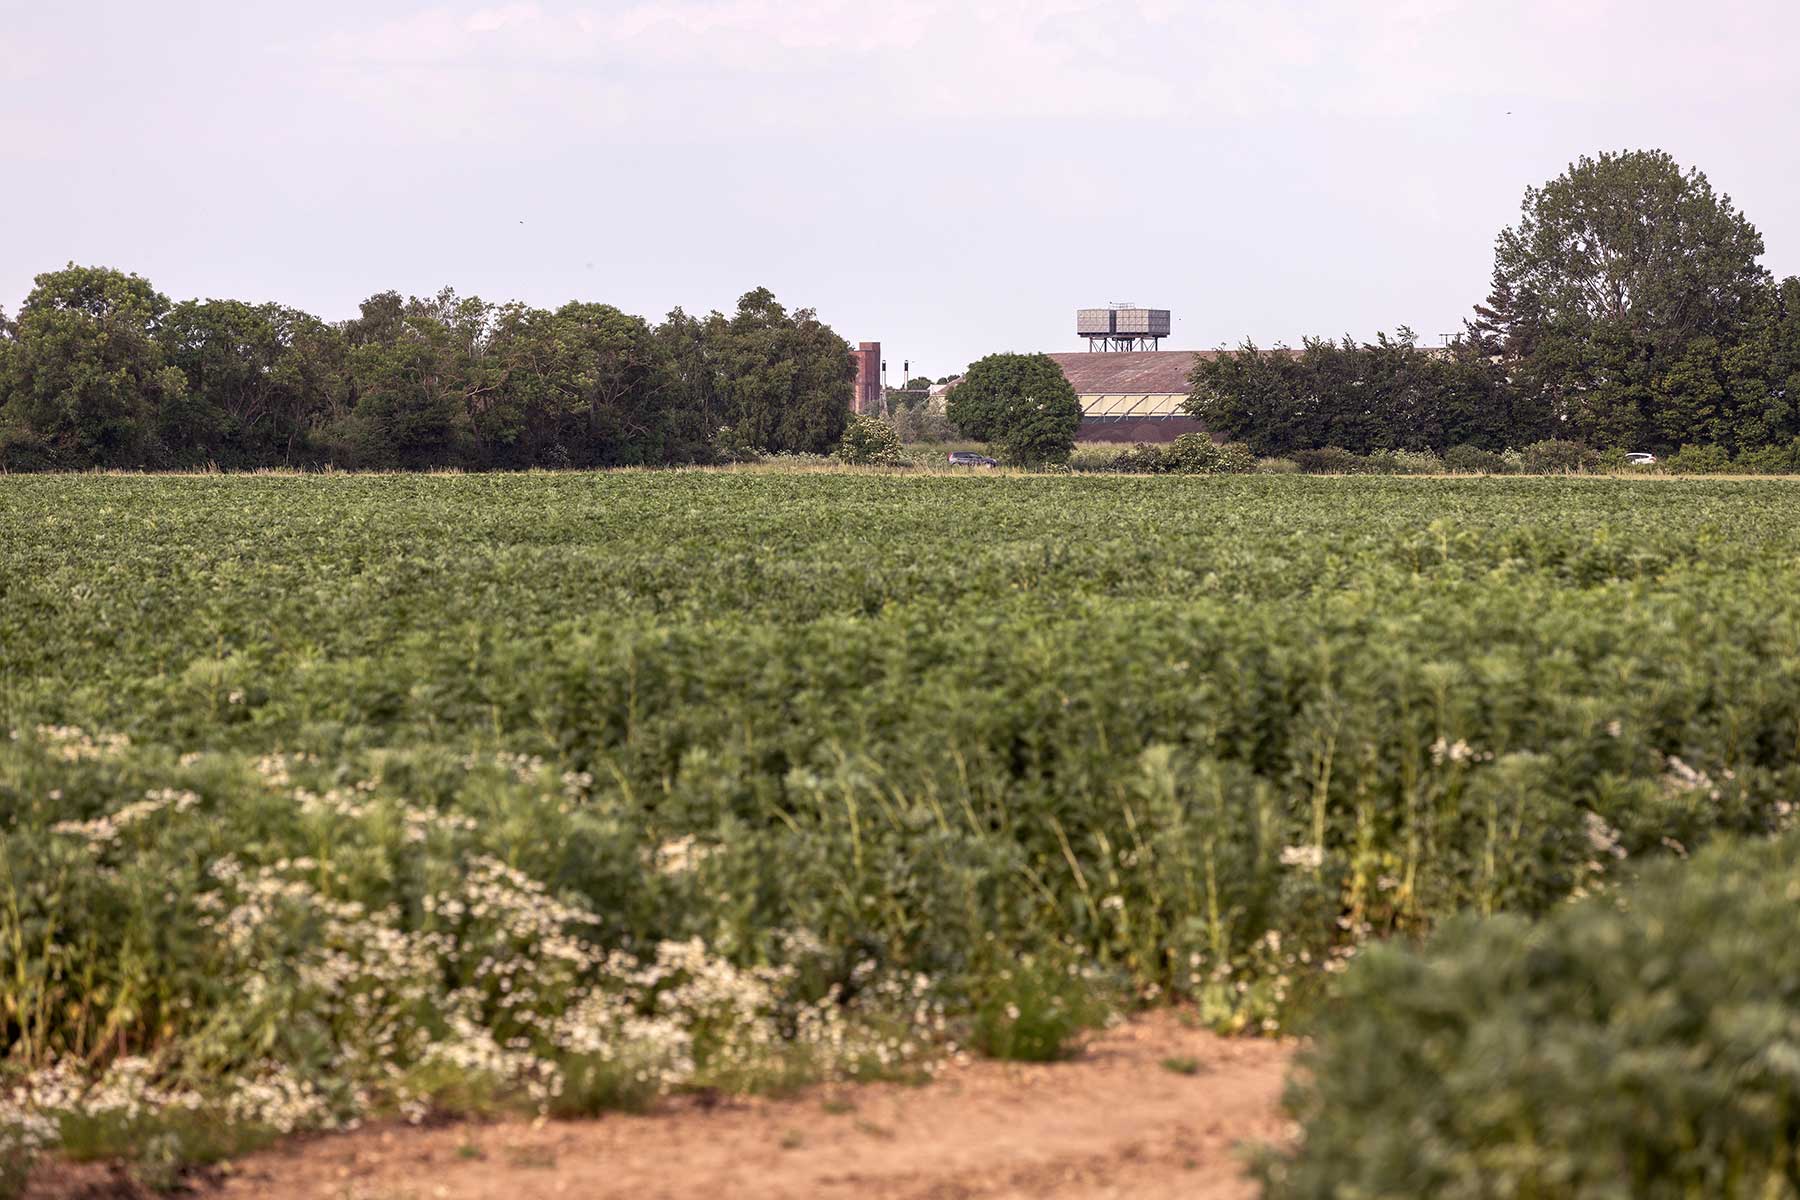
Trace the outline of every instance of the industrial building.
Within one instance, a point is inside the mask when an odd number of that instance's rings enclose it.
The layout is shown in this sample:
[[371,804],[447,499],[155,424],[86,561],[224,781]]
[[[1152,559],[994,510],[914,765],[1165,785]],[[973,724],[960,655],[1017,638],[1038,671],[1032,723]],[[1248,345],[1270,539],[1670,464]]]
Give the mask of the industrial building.
[[851,411],[858,414],[880,414],[883,410],[883,368],[881,354],[881,343],[865,341],[850,353],[856,370]]
[[1089,442],[1166,442],[1186,433],[1204,432],[1202,424],[1182,410],[1190,391],[1190,375],[1198,359],[1213,352],[1162,351],[1161,340],[1171,334],[1171,311],[1122,305],[1077,310],[1077,336],[1088,340],[1089,352],[1048,354],[1062,369],[1081,401],[1083,417],[1076,439]]
[[[1076,440],[1086,442],[1166,443],[1183,434],[1205,432],[1203,425],[1182,409],[1190,393],[1192,371],[1199,360],[1214,357],[1219,351],[1168,351],[1161,349],[1162,339],[1171,335],[1171,311],[1115,305],[1077,310],[1077,335],[1088,342],[1088,352],[1055,352],[1047,355],[1062,369],[1080,399],[1083,417]],[[883,397],[881,344],[863,341],[852,354],[857,373],[852,407],[858,413],[881,413]]]
[[1202,424],[1182,409],[1190,390],[1189,377],[1198,358],[1213,352],[1150,351],[1052,353],[1048,355],[1062,369],[1080,399],[1083,417],[1076,440],[1090,442],[1166,442],[1186,433],[1203,432]]

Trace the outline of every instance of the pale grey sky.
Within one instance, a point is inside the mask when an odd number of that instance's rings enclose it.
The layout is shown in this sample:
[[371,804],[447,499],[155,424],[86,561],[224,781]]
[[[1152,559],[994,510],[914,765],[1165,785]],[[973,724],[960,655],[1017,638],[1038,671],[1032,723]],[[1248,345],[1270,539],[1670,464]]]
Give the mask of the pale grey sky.
[[1762,229],[1775,273],[1800,273],[1800,7],[1789,0],[1380,0],[1376,3],[1137,0],[546,0],[534,2],[0,0],[0,139],[7,171],[0,192],[0,304],[15,312],[34,274],[72,260],[136,270],[169,295],[278,300],[338,319],[374,290],[458,291],[543,305],[592,298],[657,319],[673,305],[704,312],[764,284],[791,307],[812,306],[848,340],[881,339],[895,375],[904,357],[935,377],[996,349],[1075,349],[1073,309],[1122,299],[1174,309],[1177,348],[1413,326],[1426,340],[1453,329],[1486,288],[1493,235],[1515,216],[1522,192],[1585,152],[1658,146],[1703,169]]

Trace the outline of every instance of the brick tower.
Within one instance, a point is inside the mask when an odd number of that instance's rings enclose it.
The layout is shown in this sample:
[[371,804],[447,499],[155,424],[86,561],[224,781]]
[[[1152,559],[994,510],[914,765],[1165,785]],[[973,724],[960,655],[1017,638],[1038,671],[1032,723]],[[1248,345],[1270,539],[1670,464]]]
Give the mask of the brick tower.
[[880,414],[882,407],[881,349],[880,342],[863,342],[850,354],[857,370],[852,401],[852,411],[859,414]]

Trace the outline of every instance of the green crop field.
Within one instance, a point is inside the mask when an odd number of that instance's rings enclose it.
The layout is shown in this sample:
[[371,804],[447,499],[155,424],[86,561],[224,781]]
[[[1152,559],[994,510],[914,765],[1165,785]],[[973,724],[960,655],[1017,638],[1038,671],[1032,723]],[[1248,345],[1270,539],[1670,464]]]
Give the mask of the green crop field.
[[55,1141],[83,1154],[156,1146],[174,1161],[232,1152],[240,1135],[332,1124],[368,1113],[525,1104],[564,1114],[639,1104],[667,1089],[925,1072],[948,1040],[1004,1056],[1047,1057],[1107,1004],[1182,998],[1220,1029],[1269,1032],[1301,1017],[1367,942],[1425,934],[1456,913],[1542,913],[1725,833],[1759,838],[1793,824],[1800,780],[1800,485],[1766,481],[1245,477],[1216,479],[673,472],[499,476],[15,477],[0,479],[0,864],[0,1195],[8,1154]]

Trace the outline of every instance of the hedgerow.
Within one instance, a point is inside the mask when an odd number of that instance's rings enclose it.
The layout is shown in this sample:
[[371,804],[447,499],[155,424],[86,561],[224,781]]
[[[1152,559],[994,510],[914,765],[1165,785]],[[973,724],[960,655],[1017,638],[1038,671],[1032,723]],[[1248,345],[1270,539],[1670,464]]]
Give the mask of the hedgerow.
[[1347,974],[1290,1089],[1288,1104],[1305,1129],[1297,1149],[1264,1161],[1268,1200],[1370,1196],[1534,1197],[1543,1200],[1793,1197],[1800,1190],[1800,837],[1761,843],[1734,842],[1710,848],[1690,864],[1662,864],[1633,885],[1563,909],[1537,924],[1514,916],[1452,923],[1422,951],[1395,945],[1371,948]]

